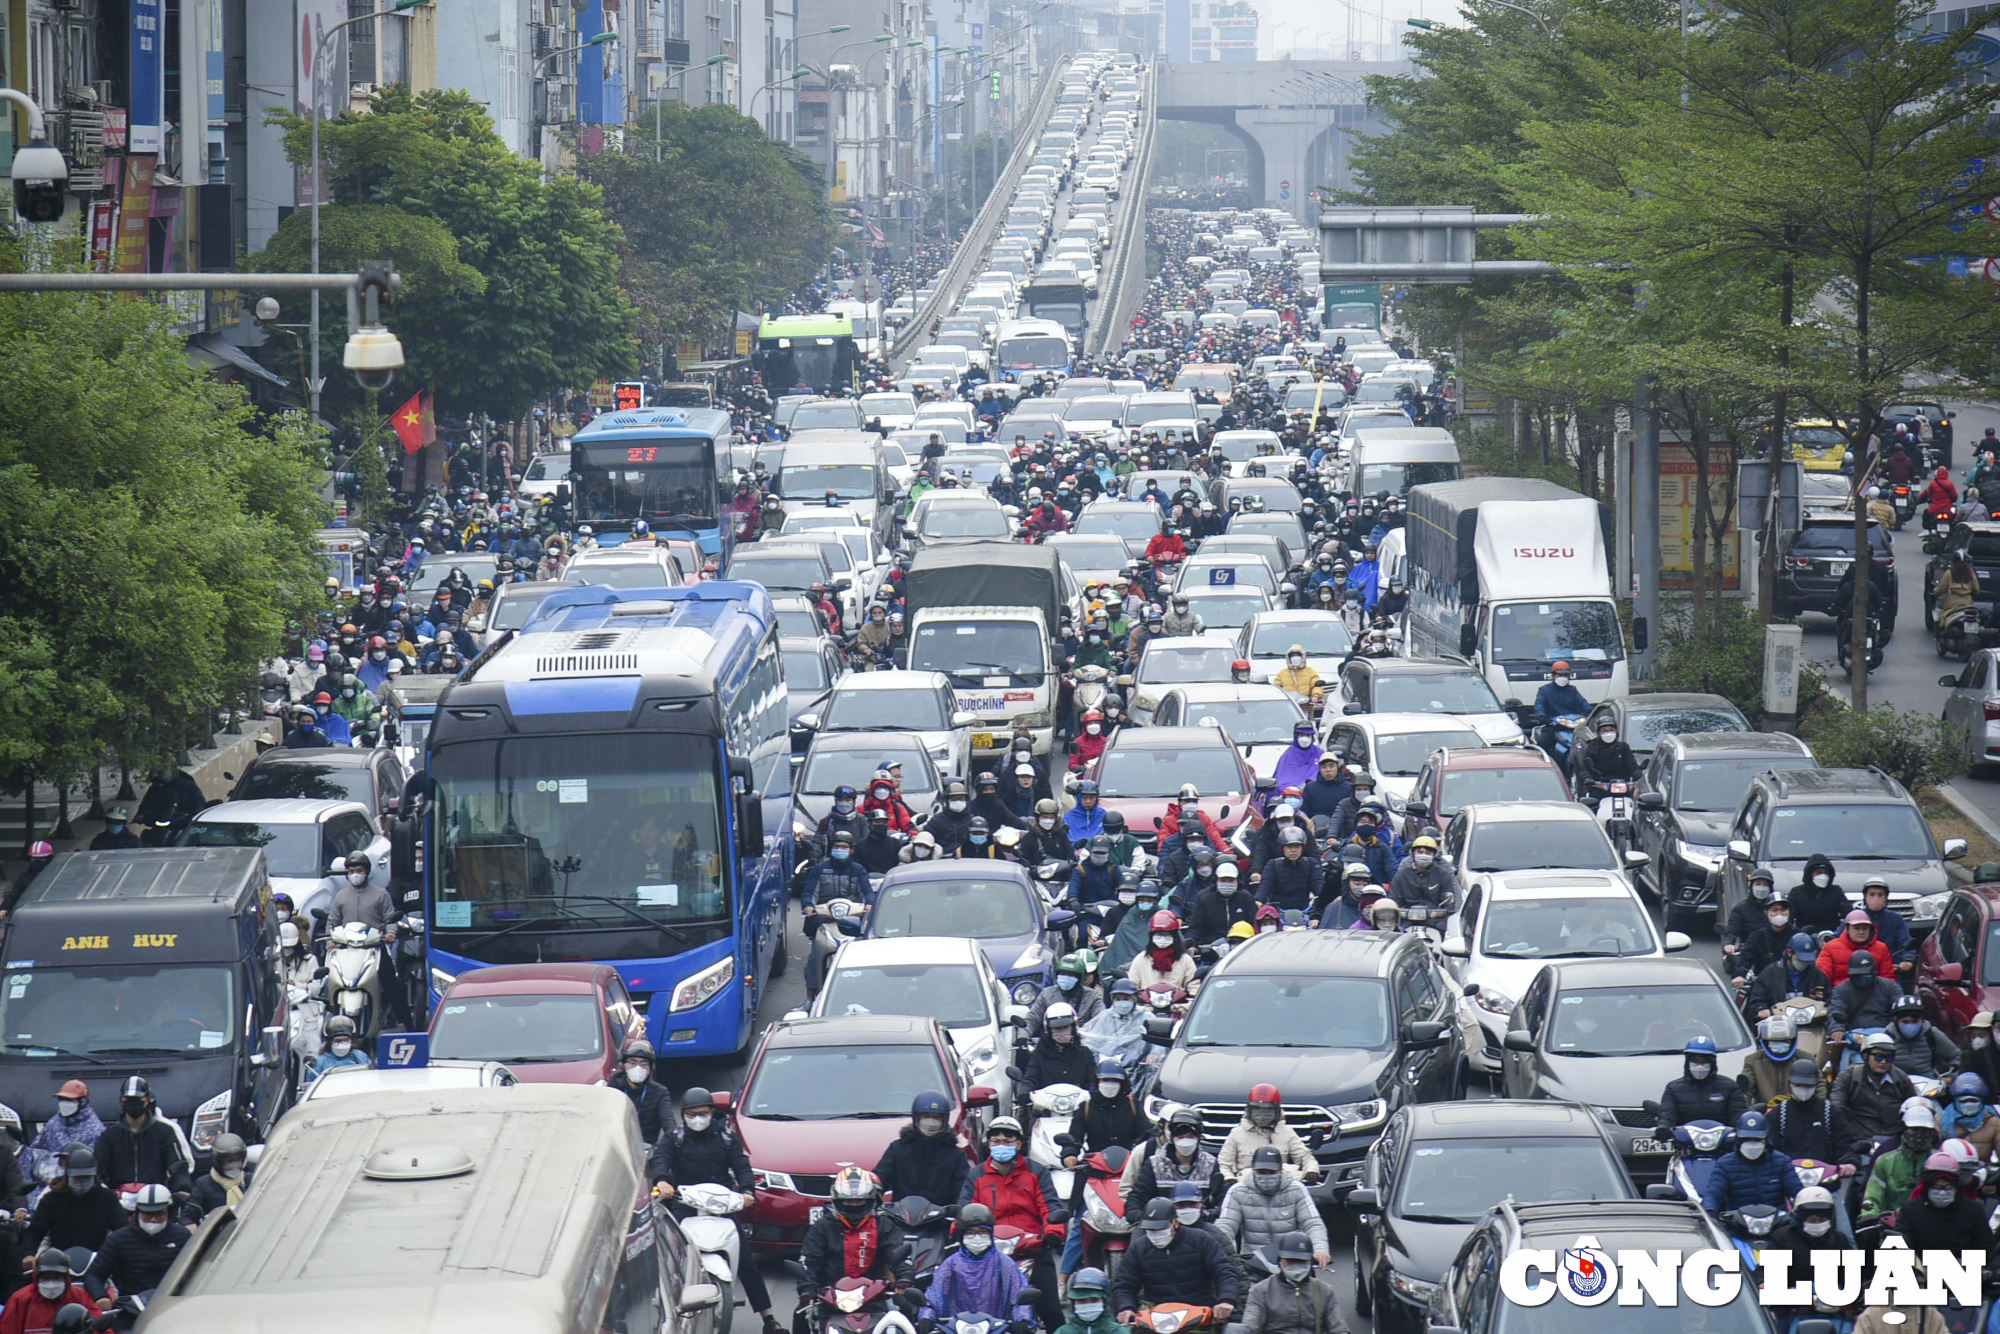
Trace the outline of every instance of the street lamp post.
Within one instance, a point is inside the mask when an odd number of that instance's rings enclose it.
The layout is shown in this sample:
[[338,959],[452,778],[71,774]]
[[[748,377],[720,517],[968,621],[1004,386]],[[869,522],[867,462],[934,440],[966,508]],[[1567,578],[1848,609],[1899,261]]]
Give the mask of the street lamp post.
[[726,55],[717,55],[709,58],[702,66],[689,66],[663,79],[659,95],[655,100],[655,149],[656,163],[663,161],[662,137],[663,139],[661,107],[664,100],[667,86],[697,69],[710,69],[729,60]]
[[807,66],[800,66],[784,77],[762,86],[752,94],[747,110],[749,117],[754,120],[755,105],[757,98],[767,91],[792,83],[801,78],[812,75],[816,72]]
[[[850,24],[835,24],[826,29],[802,34],[796,34],[785,43],[780,64],[795,67],[798,61],[798,44],[802,41],[822,36],[842,34],[852,29]],[[767,136],[776,139],[777,135],[767,126]],[[830,56],[828,62],[829,70],[833,62]],[[776,115],[777,109],[775,104],[771,111]],[[835,55],[846,47],[836,49]]]
[[[320,272],[320,205],[323,187],[319,147],[320,111],[318,92],[315,87],[311,100],[311,156],[313,193],[311,212],[311,272],[316,275]],[[352,17],[329,26],[319,35],[314,48],[312,68],[316,83],[329,42],[335,34],[352,25],[409,10],[424,0],[396,0],[388,7]],[[320,289],[311,288],[310,315],[311,372],[307,386],[312,417],[318,419],[320,407],[320,392],[324,382],[320,372]]]

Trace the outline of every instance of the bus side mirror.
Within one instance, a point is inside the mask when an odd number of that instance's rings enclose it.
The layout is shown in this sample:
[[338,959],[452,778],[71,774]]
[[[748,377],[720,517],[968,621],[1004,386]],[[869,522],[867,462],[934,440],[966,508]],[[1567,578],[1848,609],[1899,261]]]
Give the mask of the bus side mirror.
[[738,799],[739,814],[738,843],[739,855],[746,857],[757,857],[762,855],[765,847],[763,801],[761,793],[754,790],[742,792]]

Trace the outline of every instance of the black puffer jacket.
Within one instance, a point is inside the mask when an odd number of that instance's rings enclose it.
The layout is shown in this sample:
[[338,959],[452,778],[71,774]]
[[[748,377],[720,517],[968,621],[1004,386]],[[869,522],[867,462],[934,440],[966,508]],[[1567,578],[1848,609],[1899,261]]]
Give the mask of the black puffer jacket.
[[1068,1044],[1058,1044],[1046,1033],[1031,1052],[1024,1072],[1027,1089],[1031,1092],[1056,1084],[1065,1083],[1088,1089],[1093,1085],[1096,1061],[1095,1054],[1080,1040],[1073,1038]]
[[649,1146],[655,1145],[673,1120],[670,1111],[672,1099],[666,1087],[653,1078],[635,1087],[621,1069],[606,1081],[608,1086],[626,1095],[633,1103],[638,1115],[643,1141]]
[[1835,879],[1823,889],[1813,883],[1814,873],[1823,871],[1832,876],[1835,871],[1832,861],[1823,854],[1813,854],[1806,861],[1799,884],[1788,893],[1787,900],[1791,907],[1794,929],[1812,933],[1824,930],[1837,932],[1841,930],[1844,919],[1853,906]]
[[950,1131],[934,1136],[923,1135],[912,1125],[906,1125],[887,1149],[874,1169],[884,1192],[900,1199],[916,1196],[941,1204],[956,1204],[970,1180],[971,1162]]
[[652,1181],[667,1181],[677,1187],[695,1184],[712,1184],[726,1186],[743,1193],[754,1192],[755,1182],[750,1162],[742,1145],[719,1119],[700,1132],[691,1131],[684,1125],[663,1135],[654,1147],[651,1162]]
[[1229,1303],[1240,1308],[1243,1296],[1239,1277],[1219,1236],[1208,1229],[1178,1228],[1172,1244],[1164,1249],[1143,1238],[1129,1248],[1114,1281],[1114,1311],[1121,1312],[1164,1302],[1179,1302],[1207,1306]]
[[84,1278],[84,1285],[96,1298],[103,1299],[108,1282],[115,1283],[120,1293],[137,1293],[155,1289],[191,1238],[190,1229],[172,1221],[158,1234],[147,1234],[135,1221],[110,1234],[98,1251]]
[[95,1146],[99,1180],[115,1189],[132,1183],[164,1185],[176,1193],[185,1193],[190,1187],[191,1167],[176,1129],[155,1113],[135,1132],[120,1117],[109,1122]]

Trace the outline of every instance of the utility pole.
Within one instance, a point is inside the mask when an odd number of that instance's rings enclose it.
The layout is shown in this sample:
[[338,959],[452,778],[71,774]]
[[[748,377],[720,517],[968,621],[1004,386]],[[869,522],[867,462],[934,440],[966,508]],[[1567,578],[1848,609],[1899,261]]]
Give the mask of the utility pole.
[[1635,650],[1632,675],[1635,680],[1651,680],[1655,674],[1655,643],[1659,626],[1660,587],[1659,498],[1660,440],[1655,384],[1649,375],[1640,377],[1634,402],[1635,434],[1632,476],[1632,528],[1635,544],[1633,556],[1637,587],[1633,614]]

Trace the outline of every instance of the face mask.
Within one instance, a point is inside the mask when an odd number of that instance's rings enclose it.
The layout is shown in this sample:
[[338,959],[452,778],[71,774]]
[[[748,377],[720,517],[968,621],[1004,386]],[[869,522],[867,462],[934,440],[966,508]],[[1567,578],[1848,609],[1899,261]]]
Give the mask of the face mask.
[[850,849],[841,847],[837,847],[831,850],[831,856],[833,860],[843,862],[848,860],[851,854]]
[[952,799],[947,802],[947,806],[950,811],[954,813],[963,813],[967,807],[967,802],[963,799]]
[[275,913],[276,921],[281,924],[290,920],[292,915],[288,909],[282,908],[276,908]]
[[1833,1225],[1831,1218],[1825,1219],[1810,1218],[1803,1220],[1801,1226],[1803,1231],[1808,1237],[1817,1238],[1825,1236],[1831,1231]]
[[1098,1083],[1098,1090],[1101,1096],[1106,1099],[1116,1099],[1122,1091],[1122,1084],[1115,1080],[1105,1080]]
[[994,1163],[1004,1165],[1013,1164],[1018,1154],[1018,1146],[1011,1144],[995,1144],[990,1147],[989,1156]]
[[1568,686],[1571,679],[1568,675],[1558,675],[1554,677],[1554,684],[1560,688]]
[[1152,1245],[1160,1249],[1166,1249],[1171,1246],[1174,1236],[1172,1228],[1148,1232],[1147,1236]]
[[1971,1045],[1974,1050],[1983,1050],[1990,1044],[1990,1037],[1984,1036],[1976,1036],[1971,1039]]
[[1111,1007],[1113,1014],[1120,1017],[1130,1016],[1135,1007],[1131,1000],[1122,999],[1113,1001]]
[[1914,1127],[1905,1131],[1903,1138],[1903,1146],[1917,1156],[1927,1155],[1935,1149],[1937,1144],[1936,1131],[1922,1127]]
[[968,1253],[974,1256],[984,1255],[992,1244],[992,1237],[986,1233],[970,1233],[961,1238],[961,1247]]
[[1707,1061],[1687,1062],[1687,1074],[1690,1079],[1698,1081],[1708,1079],[1714,1072],[1714,1063]]
[[1814,886],[1823,889],[1829,886],[1832,880],[1832,875],[1825,873],[1815,873],[1812,878],[1812,882]]
[[1413,863],[1419,869],[1427,869],[1434,863],[1434,857],[1431,853],[1420,852],[1413,854]]
[[343,691],[343,696],[348,699],[352,699],[356,697],[356,690],[351,688],[345,688]]
[[650,1077],[650,1067],[643,1063],[634,1063],[625,1065],[624,1070],[629,1082],[635,1084],[644,1084]]
[[891,794],[891,790],[886,787],[878,787],[873,790],[873,797],[879,801],[887,801]]
[[696,1114],[684,1117],[684,1125],[690,1132],[699,1133],[709,1128],[713,1120],[712,1114]]
[[1120,891],[1116,898],[1121,904],[1129,907],[1136,902],[1136,894],[1131,891]]
[[1185,1158],[1193,1158],[1199,1147],[1199,1137],[1177,1137],[1172,1141],[1176,1153]]
[[845,799],[834,802],[834,810],[841,815],[851,814],[854,809],[854,803]]
[[1305,660],[1303,656],[1293,655],[1288,658],[1288,664],[1294,668],[1302,668],[1305,664]]
[[163,1231],[167,1225],[167,1220],[163,1218],[151,1220],[141,1218],[138,1222],[140,1229],[149,1235],[156,1235]]
[[1095,736],[1100,735],[1102,730],[1101,725],[1097,723],[1091,723],[1086,726],[1086,731],[1088,735]]
[[62,1295],[67,1289],[68,1285],[64,1280],[52,1280],[38,1281],[37,1290],[42,1297],[52,1301]]
[[1771,896],[1773,891],[1771,886],[1763,883],[1753,883],[1752,888],[1753,897],[1760,901],[1767,901]]
[[1101,867],[1107,864],[1109,855],[1107,851],[1094,851],[1089,854],[1089,859],[1092,865]]
[[358,887],[366,884],[368,880],[368,873],[363,871],[349,871],[346,878],[350,884]]
[[1739,1149],[1743,1157],[1748,1160],[1755,1161],[1762,1158],[1768,1146],[1762,1141],[1751,1140],[1739,1145]]
[[376,650],[371,653],[371,657],[375,662],[380,663],[386,661],[387,654],[385,650]]
[[228,1166],[219,1169],[221,1176],[228,1180],[236,1180],[241,1178],[244,1172],[244,1166],[239,1163],[234,1163]]
[[1060,974],[1057,979],[1057,986],[1064,991],[1074,991],[1081,980],[1073,974]]
[[1906,1038],[1915,1038],[1922,1031],[1922,1021],[1911,1022],[1905,1021],[1897,1024],[1898,1032]]
[[1767,916],[1767,922],[1773,931],[1783,931],[1789,927],[1789,913],[1775,913]]
[[1983,1119],[1984,1113],[1984,1105],[1976,1098],[1959,1099],[1954,1105],[1956,1112],[1961,1119]]
[[988,841],[988,835],[975,833],[969,836],[969,842],[975,846],[984,846]]
[[332,1054],[337,1058],[344,1058],[352,1052],[352,1043],[344,1040],[337,1040],[331,1044]]
[[1049,1029],[1049,1036],[1056,1045],[1069,1045],[1074,1039],[1074,1027],[1067,1026]]
[[1282,1173],[1260,1173],[1254,1174],[1254,1185],[1259,1192],[1267,1195],[1276,1193],[1282,1184]]
[[1285,1280],[1294,1284],[1302,1283],[1310,1272],[1310,1265],[1304,1262],[1290,1261],[1280,1261],[1280,1271]]
[[1608,745],[1614,743],[1617,735],[1614,731],[1603,730],[1599,732],[1599,736],[1601,743]]
[[1151,937],[1153,947],[1162,950],[1171,948],[1174,943],[1174,937],[1166,934],[1156,934]]
[[1073,1308],[1073,1313],[1078,1321],[1085,1324],[1091,1324],[1102,1318],[1106,1308],[1104,1302],[1077,1302]]
[[1947,1207],[1958,1199],[1958,1193],[1955,1187],[1934,1187],[1926,1190],[1926,1198],[1935,1207],[1942,1208]]
[[934,1137],[944,1132],[945,1124],[943,1118],[933,1117],[921,1117],[916,1120],[916,1127],[920,1133],[928,1137]]
[[80,1107],[80,1103],[74,1100],[58,1099],[58,1106],[59,1115],[65,1119],[76,1115]]
[[1804,1102],[1811,1101],[1817,1094],[1817,1085],[1805,1085],[1793,1084],[1789,1089],[1791,1097],[1796,1101]]

